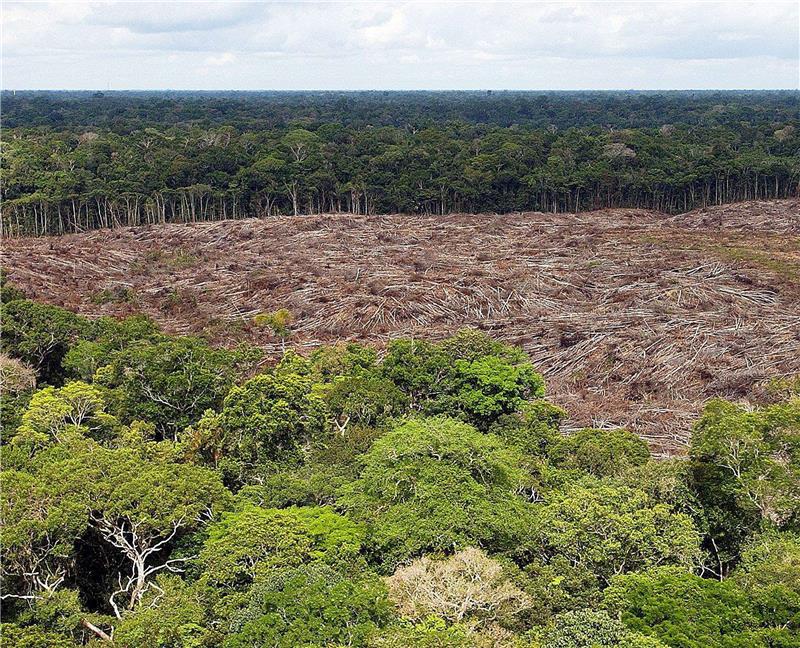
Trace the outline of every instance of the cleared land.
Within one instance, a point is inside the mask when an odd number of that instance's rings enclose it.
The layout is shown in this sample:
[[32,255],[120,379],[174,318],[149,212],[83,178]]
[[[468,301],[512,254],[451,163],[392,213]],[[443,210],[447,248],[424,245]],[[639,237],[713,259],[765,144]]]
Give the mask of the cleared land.
[[250,324],[255,314],[285,307],[297,318],[292,343],[301,347],[352,339],[381,343],[400,335],[439,339],[465,326],[480,328],[499,338],[522,345],[547,378],[550,397],[570,412],[569,426],[626,426],[644,436],[658,453],[680,452],[703,401],[716,395],[734,399],[758,397],[769,378],[800,374],[800,199],[719,206],[674,217],[648,211],[625,209],[573,214],[454,215],[441,217],[331,215],[132,228],[52,238],[5,240],[1,259],[11,278],[32,296],[92,316],[146,312],[171,332],[201,333],[225,345],[248,339],[276,352],[279,345]]

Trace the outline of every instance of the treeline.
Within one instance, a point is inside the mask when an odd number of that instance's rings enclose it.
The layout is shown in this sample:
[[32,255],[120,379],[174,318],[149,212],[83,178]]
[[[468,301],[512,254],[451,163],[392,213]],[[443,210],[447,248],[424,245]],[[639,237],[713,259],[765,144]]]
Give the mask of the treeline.
[[[215,350],[199,339],[165,335],[147,318],[87,320],[67,311],[28,300],[10,285],[2,291],[3,460],[0,505],[2,528],[3,645],[12,648],[67,648],[84,645],[130,648],[278,647],[619,648],[787,648],[800,645],[800,403],[797,382],[775,383],[770,403],[754,409],[716,400],[708,405],[694,430],[688,458],[654,462],[644,442],[626,431],[587,429],[565,436],[558,430],[565,413],[544,398],[544,382],[522,351],[468,330],[440,343],[396,339],[381,359],[373,349],[353,344],[322,348],[305,358],[289,350],[276,365],[254,372],[259,355],[253,349]],[[286,318],[265,316],[277,336],[287,337]]]
[[355,92],[136,92],[38,91],[16,92],[2,92],[4,125],[9,128],[44,126],[69,130],[103,129],[125,134],[151,126],[234,126],[239,129],[283,129],[300,124],[313,129],[328,123],[357,128],[390,126],[417,129],[459,121],[484,125],[566,129],[571,127],[634,128],[655,128],[667,123],[688,125],[737,127],[743,123],[754,125],[795,120],[800,109],[800,94],[796,91],[599,91],[553,92],[489,91],[403,92],[373,91]]
[[106,130],[64,131],[47,128],[6,129],[2,153],[3,197],[2,229],[5,236],[57,234],[101,227],[335,212],[358,214],[403,213],[444,214],[453,212],[574,211],[620,206],[650,208],[671,212],[741,200],[797,196],[800,179],[800,122],[796,119],[722,126],[665,125],[635,129],[498,127],[458,121],[424,128],[343,126],[339,123],[241,130],[229,125],[212,127],[154,126],[124,134]]

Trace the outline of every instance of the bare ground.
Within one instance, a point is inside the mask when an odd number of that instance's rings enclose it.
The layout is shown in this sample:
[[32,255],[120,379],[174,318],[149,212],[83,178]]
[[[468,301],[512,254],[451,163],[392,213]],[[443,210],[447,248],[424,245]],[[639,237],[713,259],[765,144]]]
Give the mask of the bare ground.
[[323,343],[354,339],[380,344],[401,335],[439,339],[465,326],[478,327],[497,337],[523,346],[547,379],[550,398],[568,409],[571,426],[626,426],[644,436],[658,454],[682,452],[692,423],[707,398],[719,396],[735,399],[755,398],[769,378],[800,374],[800,199],[719,206],[674,217],[648,211],[624,209],[575,214],[452,215],[444,217],[331,215],[131,228],[43,239],[7,240],[0,257],[11,278],[32,296],[92,316],[146,312],[171,332],[203,334],[224,345],[247,339],[276,352],[277,344],[251,325],[253,315],[286,306],[297,318],[292,343],[306,350]]

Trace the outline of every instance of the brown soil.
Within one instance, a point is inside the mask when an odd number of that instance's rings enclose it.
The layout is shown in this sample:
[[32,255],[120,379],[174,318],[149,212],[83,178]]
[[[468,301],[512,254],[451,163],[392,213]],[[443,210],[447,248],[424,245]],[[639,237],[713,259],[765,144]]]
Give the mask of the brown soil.
[[323,343],[354,339],[380,344],[398,336],[441,338],[469,325],[524,347],[548,381],[550,397],[570,412],[569,426],[626,426],[644,436],[658,454],[682,451],[692,422],[707,398],[718,396],[735,399],[753,398],[769,378],[800,374],[800,201],[796,199],[722,206],[671,217],[648,211],[624,209],[577,214],[452,215],[444,217],[331,215],[131,228],[52,238],[5,240],[1,259],[12,280],[34,297],[92,316],[146,312],[171,332],[203,334],[222,344],[251,340],[275,352],[279,345],[250,324],[256,313],[287,307],[297,318],[292,343],[306,350]]

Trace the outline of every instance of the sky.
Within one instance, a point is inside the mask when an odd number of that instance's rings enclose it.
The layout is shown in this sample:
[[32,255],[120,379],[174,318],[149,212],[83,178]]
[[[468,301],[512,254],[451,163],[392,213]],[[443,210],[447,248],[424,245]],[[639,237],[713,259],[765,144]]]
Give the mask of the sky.
[[2,2],[2,88],[7,89],[205,89],[209,90],[394,89],[715,89],[800,88],[800,1],[781,2],[341,2]]

